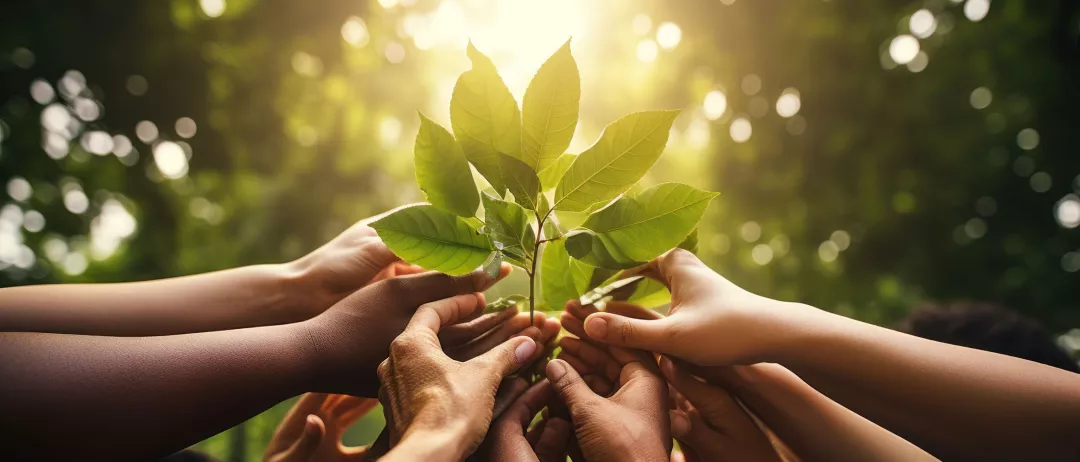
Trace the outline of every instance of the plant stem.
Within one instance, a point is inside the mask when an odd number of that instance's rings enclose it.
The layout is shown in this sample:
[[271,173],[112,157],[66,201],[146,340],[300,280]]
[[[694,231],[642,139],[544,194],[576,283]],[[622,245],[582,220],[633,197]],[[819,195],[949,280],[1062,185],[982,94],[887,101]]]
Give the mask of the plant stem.
[[529,277],[529,297],[530,319],[530,324],[534,323],[535,295],[535,278],[538,260],[541,258],[540,251],[541,245],[549,240],[543,239],[543,227],[547,219],[552,213],[553,209],[547,212],[542,218],[534,209],[534,213],[537,219],[537,228],[532,261],[531,264],[531,269],[528,273]]

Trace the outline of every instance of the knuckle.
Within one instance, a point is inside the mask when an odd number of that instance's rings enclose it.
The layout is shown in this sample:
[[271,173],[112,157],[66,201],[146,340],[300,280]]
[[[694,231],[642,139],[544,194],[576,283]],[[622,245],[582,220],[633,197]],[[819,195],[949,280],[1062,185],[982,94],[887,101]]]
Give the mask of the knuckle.
[[624,344],[629,342],[636,338],[636,334],[634,325],[630,322],[623,321],[618,323],[617,330],[621,339]]
[[392,357],[405,355],[406,356],[415,349],[415,343],[411,337],[407,333],[403,333],[390,342],[390,356]]

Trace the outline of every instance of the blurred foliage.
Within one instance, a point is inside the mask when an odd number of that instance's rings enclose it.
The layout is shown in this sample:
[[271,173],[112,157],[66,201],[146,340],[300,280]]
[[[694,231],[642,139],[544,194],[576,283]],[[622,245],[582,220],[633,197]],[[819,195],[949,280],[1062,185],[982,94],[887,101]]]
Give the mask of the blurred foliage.
[[[619,115],[636,110],[682,108],[668,150],[644,182],[683,181],[721,192],[700,229],[700,252],[707,262],[740,285],[767,295],[804,302],[875,323],[891,324],[921,300],[965,298],[1000,301],[1062,330],[1080,325],[1076,288],[1080,286],[1080,199],[1080,130],[1080,10],[1075,2],[1006,0],[845,1],[717,0],[643,1],[384,0],[293,2],[282,0],[171,0],[163,2],[46,0],[3,5],[0,26],[0,285],[141,280],[296,258],[360,218],[420,198],[413,181],[411,146],[422,110],[445,126],[452,82],[468,65],[461,51],[468,36],[493,60],[519,101],[528,77],[570,34],[582,77],[581,122],[569,151],[581,152]],[[256,460],[288,403],[284,403],[243,425],[200,446],[223,458]],[[373,440],[380,424],[376,415],[349,433],[353,444]],[[508,283],[505,293],[521,292],[521,277]],[[121,156],[123,141],[124,135],[136,153]]]

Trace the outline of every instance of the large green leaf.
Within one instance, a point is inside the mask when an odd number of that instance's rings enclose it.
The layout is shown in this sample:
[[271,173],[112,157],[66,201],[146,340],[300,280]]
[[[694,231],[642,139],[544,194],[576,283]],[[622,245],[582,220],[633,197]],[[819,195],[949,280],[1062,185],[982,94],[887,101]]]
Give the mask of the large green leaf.
[[473,66],[459,77],[452,94],[450,107],[451,123],[455,136],[468,159],[500,194],[506,188],[500,170],[499,153],[521,159],[521,119],[517,103],[497,72],[491,61],[470,43],[468,47],[468,54]]
[[559,210],[582,211],[599,202],[607,202],[625,191],[644,176],[664,150],[672,124],[680,111],[651,111],[630,114],[608,125],[597,142],[577,157],[560,181],[556,189],[554,208]]
[[581,226],[595,232],[600,241],[608,248],[608,253],[626,257],[629,261],[646,262],[677,246],[689,237],[696,228],[710,202],[718,193],[701,190],[688,185],[676,183],[664,183],[647,189],[633,196],[624,196],[605,208],[593,214]]
[[451,134],[444,128],[420,113],[421,125],[414,145],[414,157],[417,182],[429,202],[433,205],[463,217],[475,216],[479,203],[479,197],[473,182],[473,177],[467,160],[462,150]]
[[494,249],[491,240],[462,218],[428,204],[421,204],[402,208],[370,224],[393,253],[407,262],[428,269],[452,275],[464,275],[483,265]]
[[538,171],[543,170],[554,162],[568,147],[575,130],[578,118],[580,94],[580,79],[577,65],[570,51],[569,40],[550,57],[539,69],[528,86],[522,104],[522,121],[523,125],[522,142],[523,153],[522,160]]
[[529,221],[529,212],[519,205],[484,193],[482,197],[485,211],[485,229],[498,248],[515,259],[519,256],[523,258],[531,256],[535,242],[535,232]]
[[500,167],[502,177],[507,189],[514,195],[515,201],[530,210],[537,210],[537,199],[540,192],[540,184],[536,172],[528,165],[516,158],[499,153]]
[[542,186],[542,191],[547,191],[555,189],[561,179],[577,157],[577,155],[567,153],[559,157],[544,169],[539,172],[538,176]]
[[643,264],[645,261],[633,259],[624,253],[619,247],[608,241],[606,236],[596,234],[588,230],[581,229],[570,233],[566,237],[565,241],[566,250],[573,258],[591,266],[609,269],[629,269]]
[[562,308],[564,303],[568,300],[576,299],[581,293],[577,287],[575,270],[588,281],[588,276],[581,274],[582,268],[572,268],[570,255],[566,253],[566,247],[563,241],[553,241],[543,245],[543,259],[540,263],[540,292],[544,301],[553,307]]

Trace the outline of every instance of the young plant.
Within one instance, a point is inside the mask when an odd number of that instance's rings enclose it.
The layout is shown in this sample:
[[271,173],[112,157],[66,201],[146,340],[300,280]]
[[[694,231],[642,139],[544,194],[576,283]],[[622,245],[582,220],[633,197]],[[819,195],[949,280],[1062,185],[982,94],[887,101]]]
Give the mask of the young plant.
[[[497,307],[528,301],[530,316],[537,306],[536,279],[539,274],[543,299],[556,307],[614,279],[618,270],[636,267],[675,247],[696,245],[696,226],[716,194],[674,182],[628,192],[646,174],[664,150],[677,111],[648,111],[629,114],[608,125],[594,145],[579,154],[566,153],[578,121],[580,90],[579,72],[568,41],[542,65],[527,88],[521,110],[490,60],[470,43],[467,52],[473,67],[458,77],[449,108],[453,133],[420,114],[421,123],[414,147],[416,178],[429,203],[403,207],[372,224],[382,239],[397,256],[412,264],[453,275],[465,274],[481,267],[496,275],[503,260],[524,270],[529,278],[529,296],[509,296],[491,304]],[[647,281],[632,288],[631,299],[646,305],[664,304],[667,294],[662,285]],[[469,164],[482,175],[490,187],[478,192]],[[602,298],[609,289],[591,292],[590,299]],[[569,230],[567,224],[575,221],[581,224]]]

